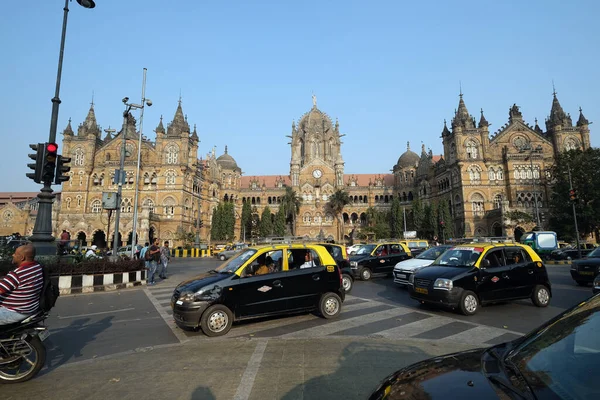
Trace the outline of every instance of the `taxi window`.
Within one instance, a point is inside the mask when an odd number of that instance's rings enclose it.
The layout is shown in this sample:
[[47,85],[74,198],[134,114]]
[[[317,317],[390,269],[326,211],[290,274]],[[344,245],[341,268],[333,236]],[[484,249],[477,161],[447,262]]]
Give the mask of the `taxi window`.
[[391,254],[399,254],[403,252],[403,250],[399,244],[391,244],[390,246],[390,250]]
[[283,250],[276,250],[272,251],[266,252],[257,257],[248,265],[244,269],[241,275],[243,277],[262,275],[279,272],[283,270],[282,260]]
[[328,251],[336,261],[342,260],[344,258],[342,252],[341,248],[336,246],[327,246],[326,248]]
[[489,261],[490,263],[489,267],[487,268],[494,268],[503,266],[507,265],[505,263],[504,255],[502,249],[496,249],[494,250],[488,251],[484,259]]
[[320,259],[316,251],[312,249],[306,249],[302,248],[300,249],[288,249],[288,260],[289,270],[298,269],[302,269],[316,267],[320,266],[322,264]]
[[530,261],[529,257],[524,254],[525,252],[521,248],[517,247],[507,247],[504,249],[506,260],[506,265],[514,265]]
[[388,247],[387,245],[381,245],[375,249],[375,256],[379,257],[383,257],[388,255],[389,254]]
[[445,252],[435,261],[435,265],[455,267],[457,266],[462,267],[473,267],[485,249],[481,247],[454,247]]

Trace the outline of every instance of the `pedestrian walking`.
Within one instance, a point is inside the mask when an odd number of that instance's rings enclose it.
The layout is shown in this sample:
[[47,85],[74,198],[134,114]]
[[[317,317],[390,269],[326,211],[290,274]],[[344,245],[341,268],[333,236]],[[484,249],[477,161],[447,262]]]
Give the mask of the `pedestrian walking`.
[[[148,285],[153,285],[156,283],[154,277],[157,270],[160,259],[160,253],[159,240],[156,238],[154,242],[146,252],[146,258],[150,258],[149,263],[150,263],[149,268]],[[148,255],[149,252],[149,257]]]
[[139,259],[144,261],[145,268],[149,270],[149,260],[146,259],[146,254],[149,248],[149,242],[145,242],[144,246],[140,251]]
[[159,276],[163,279],[167,279],[166,273],[168,264],[169,264],[170,260],[170,255],[169,242],[165,240],[163,247],[161,247],[160,252],[160,256],[161,270]]

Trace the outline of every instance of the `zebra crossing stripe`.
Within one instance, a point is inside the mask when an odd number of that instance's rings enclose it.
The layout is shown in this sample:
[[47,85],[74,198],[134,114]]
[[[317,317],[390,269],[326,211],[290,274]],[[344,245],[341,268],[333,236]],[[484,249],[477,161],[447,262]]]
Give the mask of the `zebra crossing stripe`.
[[445,317],[434,316],[423,320],[417,321],[401,326],[377,332],[377,333],[372,335],[376,337],[381,337],[389,339],[400,339],[409,338],[440,327],[447,324],[454,322],[455,320]]
[[477,326],[473,328],[453,335],[444,337],[443,339],[449,341],[469,344],[473,343],[473,339],[476,339],[477,342],[485,343],[503,334],[509,332],[502,329],[484,326]]

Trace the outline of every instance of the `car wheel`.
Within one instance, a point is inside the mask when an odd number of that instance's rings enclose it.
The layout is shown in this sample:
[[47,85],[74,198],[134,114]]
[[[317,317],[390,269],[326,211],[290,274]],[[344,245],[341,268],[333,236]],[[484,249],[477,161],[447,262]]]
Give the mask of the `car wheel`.
[[366,281],[370,279],[371,279],[372,274],[370,269],[366,268],[363,268],[360,273],[360,276],[362,280]]
[[588,283],[584,281],[576,281],[577,285],[585,287],[589,284]]
[[322,316],[327,319],[331,319],[337,317],[341,311],[341,306],[342,302],[340,297],[334,293],[326,293],[321,297],[319,305],[319,311]]
[[461,297],[459,306],[461,313],[468,316],[473,315],[476,313],[479,307],[479,302],[478,298],[476,294],[470,291],[464,291]]
[[532,296],[532,300],[533,304],[539,307],[545,307],[549,305],[550,299],[550,293],[547,287],[542,285],[536,285],[533,291]]
[[346,293],[349,293],[351,290],[353,285],[353,281],[351,277],[347,274],[343,274],[342,279],[342,284],[344,289]]
[[223,255],[222,255],[219,257],[221,261],[225,261],[226,259],[227,258]]
[[203,313],[200,322],[201,329],[207,336],[212,337],[225,335],[231,329],[233,321],[233,316],[230,310],[222,305],[218,304],[210,307]]

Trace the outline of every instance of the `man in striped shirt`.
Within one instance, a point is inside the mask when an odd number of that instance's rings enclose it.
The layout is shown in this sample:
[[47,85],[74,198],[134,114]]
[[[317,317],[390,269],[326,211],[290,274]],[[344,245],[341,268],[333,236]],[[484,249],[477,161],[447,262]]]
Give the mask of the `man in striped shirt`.
[[43,274],[41,265],[34,261],[36,253],[33,244],[27,244],[17,248],[13,256],[13,262],[18,268],[8,273],[0,282],[0,325],[4,325],[19,322],[38,311],[43,281]]

